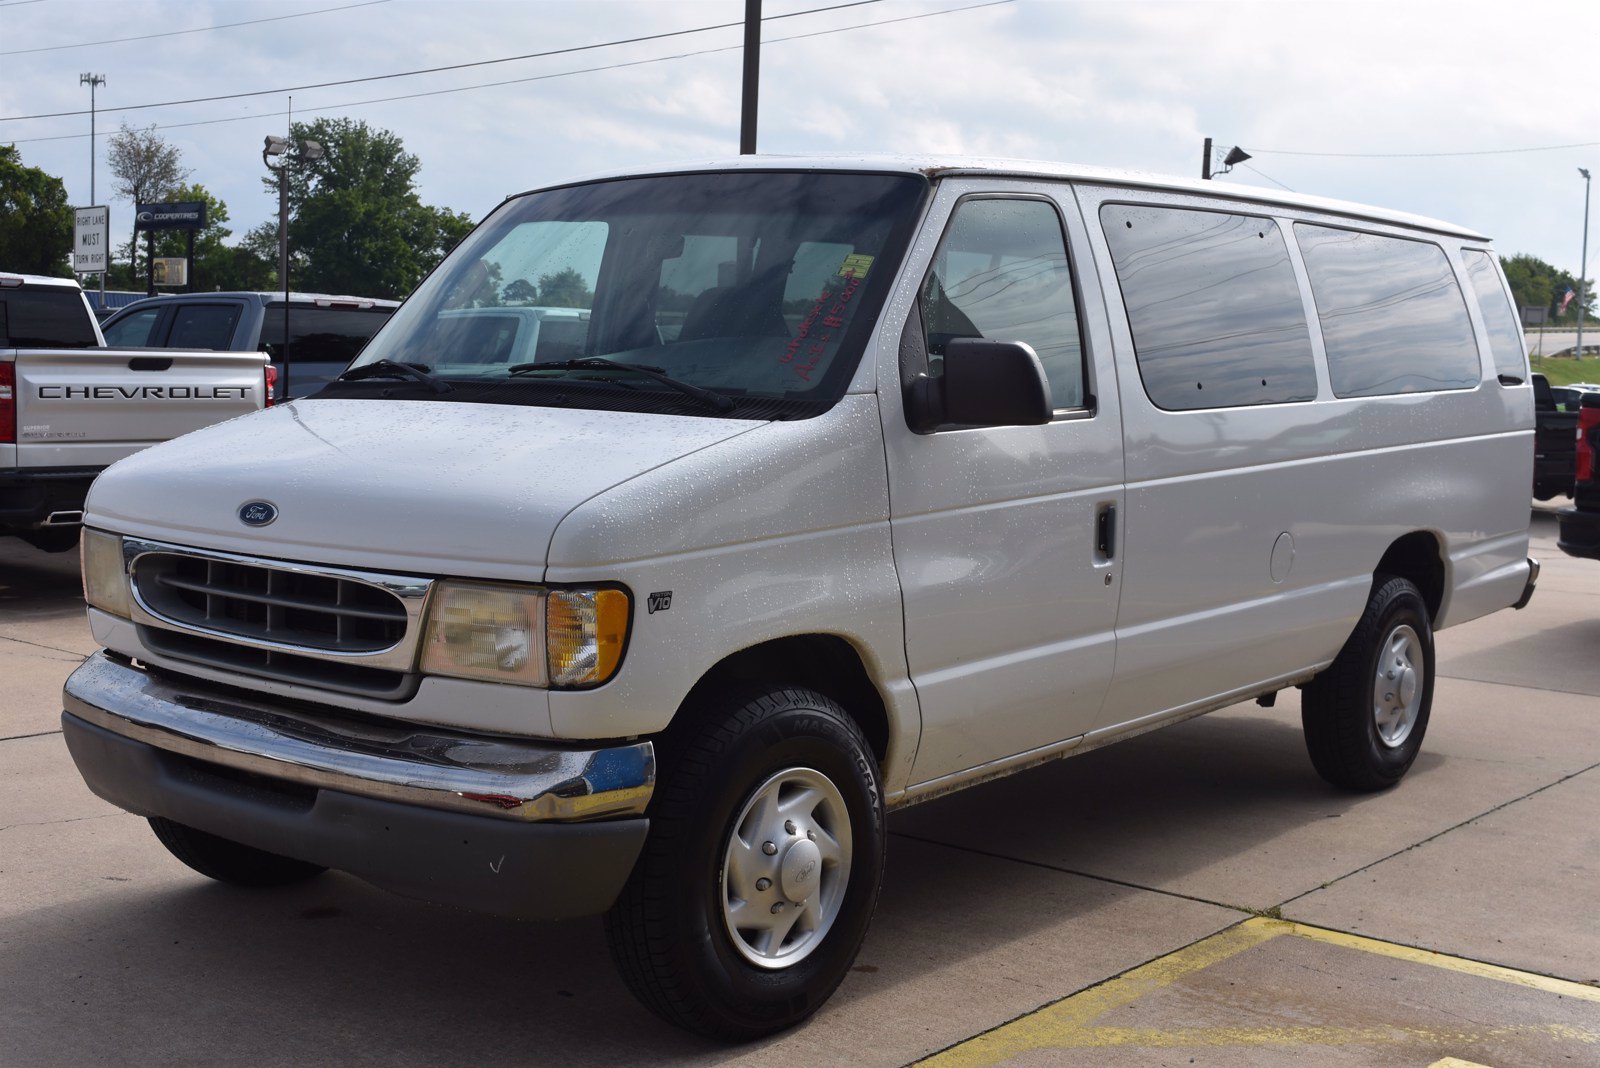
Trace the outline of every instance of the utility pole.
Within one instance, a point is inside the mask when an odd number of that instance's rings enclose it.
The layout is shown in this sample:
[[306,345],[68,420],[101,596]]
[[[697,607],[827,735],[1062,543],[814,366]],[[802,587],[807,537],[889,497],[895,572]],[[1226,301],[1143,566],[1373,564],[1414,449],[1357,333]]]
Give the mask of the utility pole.
[[1587,242],[1589,219],[1590,187],[1590,172],[1584,168],[1577,168],[1585,181],[1585,197],[1582,251],[1582,257],[1578,274],[1578,288],[1577,292],[1578,308],[1577,333],[1575,352],[1575,359],[1581,359],[1583,355],[1583,335],[1585,304],[1585,279],[1587,267]]
[[1202,171],[1201,176],[1203,180],[1210,180],[1212,177],[1213,139],[1207,136],[1204,140],[1203,150]]
[[746,0],[743,54],[743,69],[740,148],[740,155],[754,155],[757,150],[757,124],[759,80],[761,17],[761,0]]
[[[84,73],[80,75],[80,85],[88,84],[91,90],[91,136],[90,151],[91,173],[91,193],[89,206],[97,206],[95,186],[96,152],[96,88],[107,83],[105,76],[100,74]],[[105,287],[106,271],[101,271],[100,276],[100,308],[105,308]],[[109,268],[109,248],[107,248],[106,267]]]

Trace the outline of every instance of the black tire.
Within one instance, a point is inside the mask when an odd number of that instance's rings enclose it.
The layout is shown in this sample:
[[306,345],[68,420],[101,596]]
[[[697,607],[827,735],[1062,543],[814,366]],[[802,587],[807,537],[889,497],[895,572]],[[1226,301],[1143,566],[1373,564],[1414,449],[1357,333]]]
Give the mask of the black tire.
[[[1362,616],[1336,660],[1303,689],[1302,720],[1308,752],[1317,773],[1332,785],[1355,792],[1371,792],[1391,787],[1403,777],[1419,753],[1428,722],[1434,685],[1434,645],[1428,608],[1416,586],[1404,578],[1379,574]],[[1386,742],[1378,725],[1376,685],[1382,659],[1396,640],[1404,640],[1403,627],[1416,637],[1421,669],[1411,673],[1418,703],[1407,734],[1393,742]]]
[[[649,837],[628,883],[606,918],[606,932],[614,960],[626,984],[646,1007],[675,1026],[722,1040],[750,1040],[793,1026],[814,1013],[836,989],[853,963],[878,900],[886,840],[884,808],[875,759],[858,725],[831,699],[806,689],[774,689],[731,695],[707,703],[703,713],[662,743],[662,769],[651,808]],[[766,968],[750,963],[736,945],[723,914],[723,861],[734,823],[764,782],[790,769],[808,769],[823,774],[842,796],[851,834],[850,867],[837,914],[807,955],[786,967]]]
[[277,887],[305,881],[324,872],[324,867],[270,853],[204,832],[161,817],[151,817],[149,822],[157,838],[179,860],[202,875],[229,884],[248,887]]

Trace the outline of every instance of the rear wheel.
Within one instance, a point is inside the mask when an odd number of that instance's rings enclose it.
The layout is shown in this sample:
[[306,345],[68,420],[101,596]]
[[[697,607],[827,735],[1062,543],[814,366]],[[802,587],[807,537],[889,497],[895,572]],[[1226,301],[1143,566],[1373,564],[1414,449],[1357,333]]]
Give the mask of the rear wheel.
[[663,771],[651,812],[651,833],[629,882],[605,920],[608,939],[623,979],[646,1006],[672,1024],[721,1039],[752,1039],[792,1026],[815,1012],[841,983],[855,957],[877,901],[885,848],[884,813],[874,758],[859,728],[835,702],[807,689],[776,689],[713,702],[675,744],[663,747]]
[[320,866],[263,851],[160,817],[151,817],[149,822],[158,839],[175,857],[194,870],[213,879],[235,885],[253,887],[270,887],[294,884],[314,877],[327,870]]
[[1434,680],[1434,649],[1428,608],[1417,588],[1405,578],[1379,576],[1361,619],[1336,660],[1303,689],[1302,718],[1308,751],[1318,773],[1331,784],[1353,791],[1370,792],[1394,785],[1405,773],[1418,755],[1429,718]]

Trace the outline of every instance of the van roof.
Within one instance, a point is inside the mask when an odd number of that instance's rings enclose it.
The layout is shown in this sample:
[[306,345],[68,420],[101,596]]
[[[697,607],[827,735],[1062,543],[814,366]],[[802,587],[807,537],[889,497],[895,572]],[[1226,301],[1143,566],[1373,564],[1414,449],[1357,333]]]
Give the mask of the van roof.
[[734,170],[823,170],[886,173],[916,173],[931,178],[959,175],[985,175],[1011,177],[1061,179],[1134,188],[1201,194],[1247,203],[1289,207],[1386,223],[1481,241],[1490,239],[1477,231],[1432,218],[1340,200],[1215,180],[1201,180],[1132,170],[1043,161],[971,156],[852,155],[818,156],[753,155],[655,166],[590,175],[541,188],[554,188],[590,181],[649,175]]

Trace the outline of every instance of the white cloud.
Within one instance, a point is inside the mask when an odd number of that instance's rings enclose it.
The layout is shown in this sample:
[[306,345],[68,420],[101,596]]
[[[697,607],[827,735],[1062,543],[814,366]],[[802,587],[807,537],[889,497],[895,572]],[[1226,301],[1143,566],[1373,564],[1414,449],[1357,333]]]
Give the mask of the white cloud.
[[[1257,153],[1251,165],[1298,190],[1416,211],[1488,230],[1506,252],[1527,251],[1575,268],[1582,208],[1577,166],[1600,165],[1600,149],[1439,159],[1339,159],[1272,154],[1270,148],[1332,152],[1397,152],[1506,148],[1600,139],[1600,101],[1584,73],[1587,47],[1600,37],[1600,3],[1387,3],[1020,3],[767,46],[763,56],[761,144],[771,152],[960,152],[1053,158],[1193,175],[1205,134]],[[397,0],[374,7],[132,44],[0,58],[0,115],[81,109],[88,101],[78,71],[106,73],[102,107],[325,81],[550,49],[741,19],[739,0],[562,2]],[[424,199],[480,216],[509,192],[597,170],[733,153],[738,136],[739,53],[711,55],[336,111],[394,130],[421,159]],[[286,100],[280,95],[128,113],[130,123],[173,123],[248,115],[246,121],[167,130],[198,179],[226,200],[240,233],[275,210],[261,183],[260,137],[282,130]],[[0,10],[0,51],[315,10],[338,0],[208,2],[55,0]],[[296,114],[345,102],[560,72],[739,43],[736,29],[461,71],[294,93]],[[769,22],[768,39],[957,6],[960,0],[887,0],[870,6]],[[75,201],[87,199],[87,143],[80,139],[23,143],[24,159],[63,176]],[[85,132],[86,117],[0,123],[0,141]],[[769,16],[824,5],[828,0],[767,0]],[[1232,179],[1268,185],[1258,173],[1241,167]],[[114,130],[121,115],[102,115],[100,130]],[[110,178],[101,162],[101,200]]]

